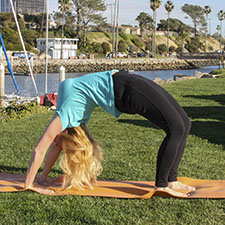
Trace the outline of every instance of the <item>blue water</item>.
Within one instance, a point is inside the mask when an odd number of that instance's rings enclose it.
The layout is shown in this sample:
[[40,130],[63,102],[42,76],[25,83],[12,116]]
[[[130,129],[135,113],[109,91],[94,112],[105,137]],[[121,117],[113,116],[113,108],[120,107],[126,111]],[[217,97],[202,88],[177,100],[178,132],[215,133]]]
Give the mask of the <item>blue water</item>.
[[[200,68],[185,70],[171,70],[149,71],[135,71],[136,74],[139,74],[143,76],[152,80],[153,80],[157,77],[166,80],[174,77],[174,75],[182,74],[187,75],[194,75],[196,70],[197,71],[207,73],[211,72],[213,70],[218,69],[218,66],[207,66],[209,67],[204,67]],[[16,76],[16,80],[18,84],[22,96],[35,96],[35,89],[32,82],[31,77],[27,76],[23,76],[19,75],[21,76]],[[57,92],[58,87],[59,83],[59,74],[55,73],[52,73],[48,74],[48,93]],[[43,74],[38,74],[34,76],[34,78],[38,89],[39,95],[40,95],[44,94],[45,80],[45,75]],[[7,94],[11,94],[15,93],[16,95],[16,90],[12,79],[10,75],[6,75],[5,82],[5,93]],[[82,75],[83,73],[67,73],[65,78],[70,78]]]

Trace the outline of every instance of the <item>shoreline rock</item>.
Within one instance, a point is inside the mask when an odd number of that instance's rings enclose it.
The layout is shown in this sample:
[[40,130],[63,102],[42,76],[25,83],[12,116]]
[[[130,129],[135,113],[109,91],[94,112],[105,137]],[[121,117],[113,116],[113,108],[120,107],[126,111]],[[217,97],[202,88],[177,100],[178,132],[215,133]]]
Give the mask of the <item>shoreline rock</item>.
[[164,80],[160,78],[156,77],[154,80],[157,84],[162,85],[173,82],[185,80],[197,79],[208,78],[217,78],[220,76],[211,75],[208,73],[202,73],[198,71],[195,71],[195,74],[193,76],[189,75],[180,74],[176,75],[174,75],[174,79],[170,78],[168,80]]
[[[186,60],[174,58],[165,58],[161,59],[149,58],[142,58],[138,59],[81,59],[59,60],[48,60],[48,73],[58,73],[61,66],[64,66],[67,73],[78,72],[93,72],[109,70],[114,69],[121,69],[138,71],[157,70],[169,70],[190,69],[207,66],[215,65],[219,65],[219,60],[214,60],[210,59],[208,60],[204,59]],[[14,60],[11,66],[12,66],[13,70],[15,74],[29,74],[29,71],[26,60]],[[34,60],[30,62],[34,74],[45,73],[45,60]],[[5,71],[8,72],[8,68],[6,62],[3,62],[5,66]]]

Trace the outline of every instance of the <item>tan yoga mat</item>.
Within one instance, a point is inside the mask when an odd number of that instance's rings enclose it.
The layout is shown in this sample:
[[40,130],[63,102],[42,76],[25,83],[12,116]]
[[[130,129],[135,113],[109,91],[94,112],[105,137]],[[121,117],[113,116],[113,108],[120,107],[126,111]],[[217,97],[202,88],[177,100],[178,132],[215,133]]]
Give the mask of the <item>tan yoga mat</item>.
[[[87,189],[83,191],[78,191],[74,188],[62,190],[60,186],[61,180],[59,176],[52,185],[47,187],[45,186],[41,186],[34,181],[36,187],[40,187],[46,189],[54,190],[54,195],[70,195],[93,196],[103,197],[124,198],[140,198],[145,199],[150,198],[153,196],[169,197],[184,198],[207,198],[218,199],[225,198],[225,180],[203,180],[184,177],[177,178],[183,183],[196,187],[196,191],[191,193],[190,197],[177,197],[162,191],[154,191],[154,181],[97,181],[97,183],[93,190]],[[24,187],[25,174],[18,174],[0,173],[0,192],[13,192],[24,191]],[[178,190],[181,192],[186,193],[187,191]]]

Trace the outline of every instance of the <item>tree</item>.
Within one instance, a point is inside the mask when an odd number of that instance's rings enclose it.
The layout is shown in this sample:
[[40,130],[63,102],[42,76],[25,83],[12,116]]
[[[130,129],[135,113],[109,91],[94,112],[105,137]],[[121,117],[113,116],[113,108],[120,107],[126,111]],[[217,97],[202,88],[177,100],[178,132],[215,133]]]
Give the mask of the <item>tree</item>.
[[161,0],[150,0],[150,7],[153,11],[153,32],[152,45],[153,57],[157,56],[156,55],[156,10],[160,7],[161,3]]
[[[106,6],[103,0],[71,0],[75,9],[76,20],[77,34],[78,38],[81,42],[81,37],[83,32],[83,46],[85,49],[86,45],[86,39],[87,25],[91,23],[100,26],[105,20],[105,19],[100,13],[106,10]],[[81,47],[81,43],[80,41],[80,45]]]
[[181,32],[179,36],[181,39],[181,52],[184,53],[184,52],[185,48],[184,50],[185,46],[185,41],[188,41],[189,36],[187,32],[183,31],[184,32]]
[[192,27],[185,24],[181,21],[177,19],[173,18],[170,18],[169,22],[168,20],[160,20],[160,22],[157,27],[157,31],[158,30],[166,31],[168,27],[168,22],[169,24],[170,31],[173,31],[178,33],[179,34],[183,32],[183,31],[188,32],[194,32],[194,29]]
[[203,8],[202,7],[197,5],[193,5],[185,4],[185,5],[181,7],[182,11],[188,15],[190,18],[191,16],[192,21],[194,25],[194,30],[195,28],[194,32],[195,38],[197,34],[197,26],[199,25],[203,25],[205,23],[204,12]]
[[165,8],[168,13],[167,28],[167,33],[168,31],[167,36],[167,52],[169,52],[169,20],[171,11],[175,8],[174,7],[173,3],[169,0],[170,1],[167,1],[166,5],[165,3]]
[[25,14],[23,15],[24,17],[25,22],[30,24],[31,27],[35,27],[35,29],[40,31],[43,30],[43,26],[42,28],[43,22],[42,24],[43,17],[46,17],[46,14],[45,13],[41,13],[39,14]]
[[71,6],[72,6],[70,2],[70,0],[58,0],[59,7],[58,7],[60,11],[62,14],[62,19],[61,26],[62,24],[61,35],[61,57],[59,58],[63,59],[63,44],[64,30],[64,26],[65,20],[64,22],[65,14],[66,12],[71,10]]
[[2,28],[6,28],[7,26],[7,28],[16,29],[16,26],[14,18],[12,13],[0,13],[0,23],[2,27]]
[[[209,7],[208,5],[204,7],[204,13],[206,16],[206,27],[208,27],[208,16],[211,12],[212,11],[210,5]],[[206,43],[207,37],[207,29],[205,29],[205,48],[207,52],[207,41]]]
[[153,25],[152,26],[153,21],[152,17],[148,14],[144,12],[141,12],[135,20],[138,21],[141,33],[142,36],[144,29],[152,29]]
[[218,14],[218,18],[220,21],[220,52],[222,49],[222,37],[223,39],[222,34],[222,22],[225,18],[225,12],[222,10],[220,10]]
[[189,52],[193,53],[197,53],[201,52],[198,50],[200,49],[204,46],[203,45],[200,40],[199,37],[193,37],[195,38],[190,38],[185,45],[185,47]]
[[208,27],[208,16],[212,11],[211,7],[207,5],[207,6],[204,7],[204,13],[206,16],[206,21]]

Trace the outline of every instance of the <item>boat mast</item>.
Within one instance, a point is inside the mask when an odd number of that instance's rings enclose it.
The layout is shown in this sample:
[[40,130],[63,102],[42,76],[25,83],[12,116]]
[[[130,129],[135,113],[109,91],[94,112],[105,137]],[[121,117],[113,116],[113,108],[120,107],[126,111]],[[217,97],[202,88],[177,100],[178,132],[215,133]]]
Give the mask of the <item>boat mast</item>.
[[16,24],[18,31],[20,39],[23,49],[23,51],[24,51],[28,66],[32,80],[35,90],[37,96],[38,96],[38,92],[36,84],[34,78],[33,73],[30,62],[28,58],[27,52],[25,47],[23,39],[21,33],[20,29],[16,15],[14,7],[12,0],[10,0],[10,2],[12,10]]
[[19,88],[14,75],[9,59],[7,53],[4,42],[0,31],[0,43],[4,52],[8,67],[9,70],[11,75],[16,89],[19,96],[21,95]]
[[46,57],[45,61],[46,59],[45,72],[45,94],[47,94],[47,83],[48,67],[48,0],[46,0],[45,4],[46,3],[45,7],[46,5],[46,37],[45,46],[46,54],[44,55],[46,55],[45,59]]

